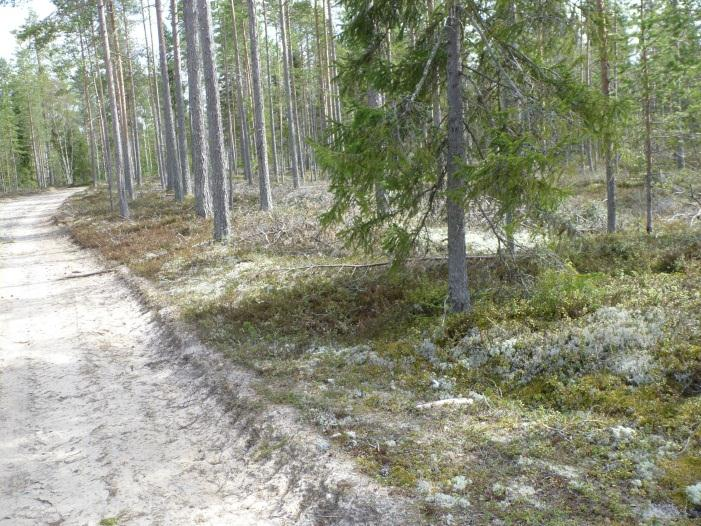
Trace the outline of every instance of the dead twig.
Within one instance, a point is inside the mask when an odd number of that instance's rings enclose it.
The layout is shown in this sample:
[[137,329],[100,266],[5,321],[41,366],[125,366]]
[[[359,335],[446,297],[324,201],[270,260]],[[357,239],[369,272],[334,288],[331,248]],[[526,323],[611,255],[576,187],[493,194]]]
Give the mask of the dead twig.
[[94,276],[108,273],[116,271],[118,267],[112,267],[104,270],[87,273],[72,275],[66,276],[58,279],[55,281],[60,281],[65,280],[82,278]]
[[[280,272],[295,271],[329,268],[344,269],[352,269],[354,270],[366,268],[372,268],[392,265],[392,261],[385,261],[383,262],[361,264],[317,264],[295,267],[272,269],[271,270]],[[412,262],[441,261],[447,261],[447,257],[424,257],[422,258],[413,258],[407,261]],[[468,260],[486,260],[497,259],[499,255],[472,255],[465,258]]]

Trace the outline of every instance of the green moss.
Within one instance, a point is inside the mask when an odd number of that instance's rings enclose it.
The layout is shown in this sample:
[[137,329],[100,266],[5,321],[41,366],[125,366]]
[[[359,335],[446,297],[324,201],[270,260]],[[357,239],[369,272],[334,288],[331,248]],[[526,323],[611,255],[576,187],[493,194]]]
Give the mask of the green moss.
[[671,494],[676,502],[682,506],[686,505],[686,499],[685,488],[690,485],[697,483],[701,480],[701,456],[684,455],[674,459],[661,462],[664,473],[661,483]]
[[418,480],[415,473],[402,466],[395,466],[390,468],[387,480],[388,484],[404,488],[411,489],[417,488],[416,487]]

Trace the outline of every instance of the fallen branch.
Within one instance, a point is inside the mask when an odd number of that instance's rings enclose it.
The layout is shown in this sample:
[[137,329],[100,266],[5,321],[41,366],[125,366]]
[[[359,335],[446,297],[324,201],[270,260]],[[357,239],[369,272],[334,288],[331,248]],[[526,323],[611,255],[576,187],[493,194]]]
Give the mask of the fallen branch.
[[[274,271],[296,271],[326,268],[351,269],[373,268],[392,265],[392,261],[381,262],[362,264],[315,264],[297,267],[293,267],[276,269],[270,269]],[[440,261],[447,261],[448,257],[425,257],[423,258],[415,258],[407,260],[410,262]],[[499,257],[498,255],[473,255],[471,256],[466,256],[466,260],[482,260],[495,259]]]
[[117,270],[117,267],[113,267],[104,270],[87,273],[81,274],[71,275],[60,278],[59,277],[56,281],[89,277],[113,272]]

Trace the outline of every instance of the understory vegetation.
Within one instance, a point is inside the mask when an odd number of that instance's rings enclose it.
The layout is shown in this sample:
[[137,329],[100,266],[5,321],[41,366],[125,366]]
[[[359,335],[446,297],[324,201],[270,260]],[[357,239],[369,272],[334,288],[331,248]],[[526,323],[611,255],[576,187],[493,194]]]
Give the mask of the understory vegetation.
[[[191,199],[179,204],[157,191],[144,192],[132,202],[130,221],[114,221],[105,189],[91,190],[70,200],[62,214],[77,241],[154,283],[164,306],[174,307],[202,339],[239,365],[258,372],[258,393],[271,403],[292,405],[336,445],[353,457],[363,472],[420,500],[432,524],[696,524],[701,511],[701,228],[688,222],[696,211],[671,190],[660,195],[659,208],[675,211],[661,216],[654,236],[634,227],[611,235],[547,232],[512,256],[470,250],[472,310],[452,315],[447,307],[446,262],[428,245],[400,268],[344,248],[333,228],[320,229],[316,218],[331,202],[325,184],[313,184],[298,190],[275,188],[276,211],[260,212],[251,186],[235,183],[231,243],[210,242],[211,222],[197,217]],[[561,220],[582,226],[597,221],[599,202],[584,198],[592,187],[583,187],[557,211]],[[621,221],[634,225],[642,189],[638,185],[621,186]],[[467,239],[489,237],[475,221]]]

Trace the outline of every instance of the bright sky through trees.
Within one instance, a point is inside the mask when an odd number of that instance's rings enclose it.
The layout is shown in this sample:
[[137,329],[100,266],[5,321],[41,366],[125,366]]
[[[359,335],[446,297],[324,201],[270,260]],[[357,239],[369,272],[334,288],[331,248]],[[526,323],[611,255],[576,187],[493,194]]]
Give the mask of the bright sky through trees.
[[53,4],[50,0],[30,0],[25,4],[14,7],[0,7],[0,57],[7,59],[11,58],[17,46],[17,42],[13,32],[20,28],[25,22],[28,15],[32,10],[36,13],[39,18],[44,18],[54,12],[55,8]]

